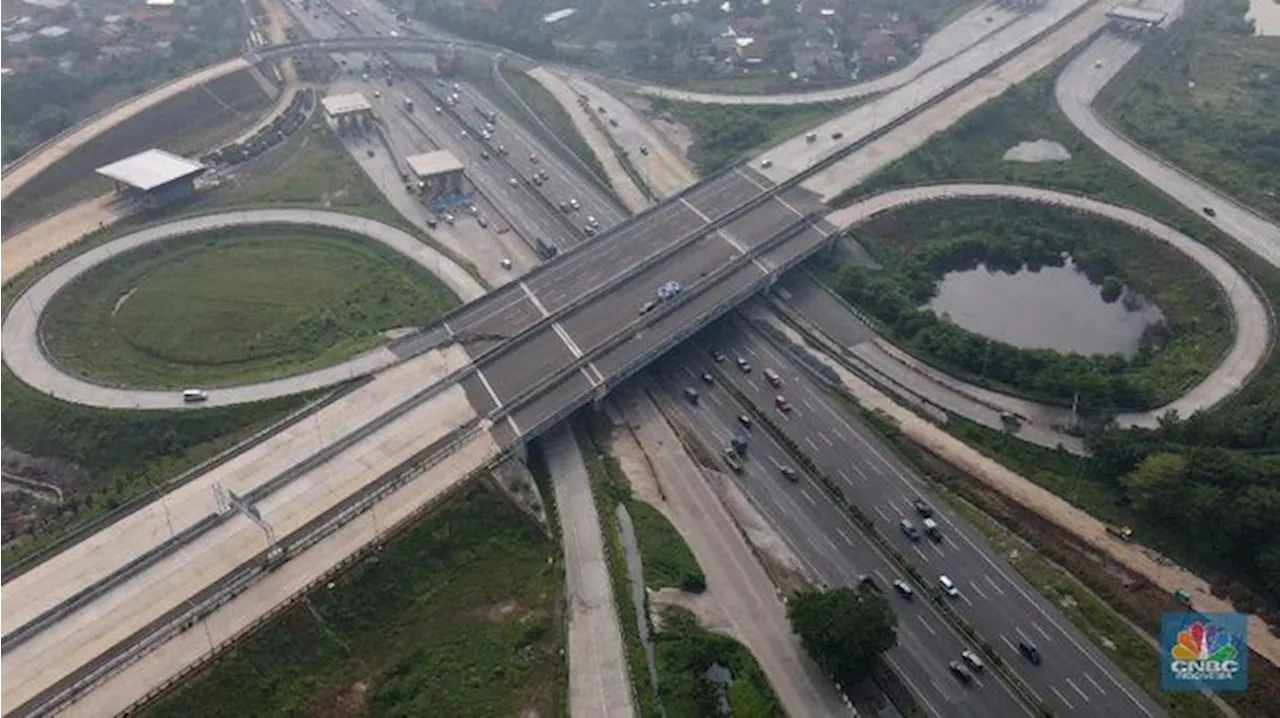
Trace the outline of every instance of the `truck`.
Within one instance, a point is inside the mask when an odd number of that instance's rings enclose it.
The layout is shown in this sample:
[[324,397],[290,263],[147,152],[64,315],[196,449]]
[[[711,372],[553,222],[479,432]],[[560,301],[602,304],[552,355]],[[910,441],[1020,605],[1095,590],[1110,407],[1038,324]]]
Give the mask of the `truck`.
[[1105,530],[1106,528],[1107,533],[1125,542],[1131,542],[1133,539],[1133,532],[1130,527],[1124,526],[1106,525]]
[[485,110],[479,106],[475,106],[474,109],[488,124],[496,124],[498,118],[496,112],[488,111]]
[[558,253],[558,248],[554,245],[549,243],[541,237],[536,237],[534,241],[535,243],[535,251],[539,258],[546,260],[554,258]]

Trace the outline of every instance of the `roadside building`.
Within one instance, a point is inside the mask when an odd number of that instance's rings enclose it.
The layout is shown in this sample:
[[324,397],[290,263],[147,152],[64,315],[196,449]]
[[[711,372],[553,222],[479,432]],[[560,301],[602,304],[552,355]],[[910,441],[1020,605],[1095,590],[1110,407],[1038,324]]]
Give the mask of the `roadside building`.
[[131,199],[148,208],[155,208],[187,198],[194,194],[194,180],[208,169],[202,164],[159,149],[151,149],[99,168],[95,172],[114,181],[117,193]]
[[361,92],[327,96],[320,101],[324,109],[326,118],[335,131],[341,132],[354,129],[362,129],[371,125],[373,119],[372,106]]
[[464,165],[457,157],[447,150],[441,150],[407,157],[406,163],[413,178],[418,192],[423,201],[434,209],[443,209],[471,203],[471,192],[465,176]]

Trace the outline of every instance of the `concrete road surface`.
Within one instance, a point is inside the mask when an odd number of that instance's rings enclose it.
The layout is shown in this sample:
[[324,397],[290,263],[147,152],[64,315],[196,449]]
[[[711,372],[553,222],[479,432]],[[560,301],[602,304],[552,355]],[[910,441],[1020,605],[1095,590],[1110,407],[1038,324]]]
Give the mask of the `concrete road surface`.
[[142,230],[87,251],[48,273],[19,297],[6,315],[3,326],[4,361],[19,379],[33,387],[64,401],[106,408],[175,409],[187,406],[207,407],[252,402],[321,388],[386,367],[398,360],[391,351],[382,346],[339,364],[287,378],[210,391],[208,401],[195,405],[184,405],[180,390],[130,390],[97,385],[65,373],[46,357],[39,336],[39,317],[55,294],[92,268],[124,252],[185,234],[235,227],[270,223],[323,226],[361,235],[384,244],[435,274],[465,302],[484,295],[484,287],[460,266],[430,246],[401,230],[366,218],[320,210],[282,209],[237,211],[193,217]]
[[[1092,104],[1099,92],[1141,48],[1141,42],[1136,39],[1107,34],[1098,38],[1073,60],[1058,78],[1055,87],[1055,97],[1070,122],[1101,149],[1134,172],[1274,266],[1280,266],[1280,227],[1151,153],[1118,132],[1094,112]],[[1205,208],[1213,209],[1215,216],[1211,217],[1204,213]]]
[[543,444],[554,487],[556,507],[562,532],[569,612],[568,653],[570,671],[569,712],[575,718],[628,718],[634,714],[628,665],[606,559],[599,517],[592,495],[589,478],[578,446],[567,424],[561,424],[545,436]]
[[781,600],[767,574],[698,465],[684,452],[679,440],[651,400],[640,391],[631,391],[614,399],[632,425],[635,435],[652,462],[675,523],[721,601],[720,609],[732,628],[732,634],[753,653],[787,714],[796,718],[831,718],[853,715],[830,682],[804,651],[797,636],[793,635]]

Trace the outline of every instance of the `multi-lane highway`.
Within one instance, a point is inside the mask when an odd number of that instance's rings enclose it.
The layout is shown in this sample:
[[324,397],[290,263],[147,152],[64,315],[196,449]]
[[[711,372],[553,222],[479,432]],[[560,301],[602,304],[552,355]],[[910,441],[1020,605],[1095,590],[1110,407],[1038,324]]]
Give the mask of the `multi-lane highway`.
[[[876,529],[931,582],[946,574],[960,589],[953,605],[1060,716],[1161,716],[1162,711],[1026,582],[972,529],[932,496],[928,486],[865,428],[841,411],[818,382],[761,336],[738,322],[724,322],[707,331],[696,344],[680,349],[664,361],[666,384],[677,397],[682,386],[698,387],[705,398],[696,408],[683,401],[683,411],[694,420],[711,413],[723,427],[714,434],[719,446],[724,447],[737,416],[747,411],[717,387],[707,387],[698,377],[713,368],[712,349],[723,351],[728,358],[716,373],[772,417],[777,426],[876,524]],[[905,577],[840,534],[853,526],[833,509],[823,518],[790,515],[780,522],[810,536],[794,541],[800,553],[833,562],[835,553],[852,557],[859,573],[881,573],[881,581]],[[759,468],[767,473],[761,482],[769,496],[759,502],[785,514],[828,501],[820,486],[806,478],[800,485],[789,485],[770,464],[775,462],[800,469],[792,459],[774,454],[772,448]],[[921,522],[912,502],[923,497],[933,509],[942,532],[940,541],[908,539],[898,525],[904,519]],[[1040,666],[1030,666],[1017,650],[1020,640],[1036,644],[1045,659]],[[781,376],[782,386],[772,387],[762,374],[767,367]],[[942,646],[928,645],[928,650],[954,660],[959,654]],[[754,370],[746,374],[731,364],[739,355],[751,363]],[[781,394],[793,407],[786,413],[776,408],[774,399]],[[753,429],[750,452],[762,442],[764,430]],[[926,625],[938,634],[926,632],[925,642],[942,634],[936,625]],[[901,618],[910,627],[910,613]],[[945,669],[934,680],[945,679]]]
[[[745,429],[737,417],[750,412],[726,393],[701,382],[700,373],[710,370],[710,357],[683,348],[662,360],[649,374],[665,391],[667,407],[703,441],[711,456],[719,456],[734,436],[745,435],[749,442],[742,473],[733,476],[751,500],[799,556],[813,577],[830,586],[854,586],[862,575],[871,575],[893,604],[899,619],[898,646],[889,652],[890,664],[932,717],[941,718],[980,718],[1021,715],[1027,712],[1004,682],[993,676],[980,676],[974,686],[966,689],[951,673],[947,665],[967,649],[977,650],[955,633],[923,594],[910,602],[896,596],[890,582],[907,577],[876,549],[851,519],[829,501],[818,483],[805,475],[798,484],[791,484],[781,475],[781,467],[801,468],[761,426]],[[696,387],[702,394],[696,407],[681,395],[684,387]]]

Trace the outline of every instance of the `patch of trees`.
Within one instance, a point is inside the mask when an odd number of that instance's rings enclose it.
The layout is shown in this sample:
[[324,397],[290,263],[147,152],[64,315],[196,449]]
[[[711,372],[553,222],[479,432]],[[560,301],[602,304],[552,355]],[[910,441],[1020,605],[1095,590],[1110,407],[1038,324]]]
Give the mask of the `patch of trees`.
[[847,689],[870,677],[877,666],[883,653],[897,644],[897,620],[885,597],[878,591],[845,587],[832,590],[809,590],[794,594],[788,602],[788,615],[793,629],[800,638],[806,650],[819,666],[840,685]]
[[[1016,214],[1003,212],[1002,203],[989,203],[985,210],[973,204],[957,223],[953,213],[931,218],[935,226],[927,227],[894,216],[872,225],[873,236],[861,237],[885,267],[879,270],[850,265],[841,268],[835,288],[842,297],[879,319],[900,340],[945,368],[984,381],[1008,386],[1043,400],[1066,404],[1078,398],[1081,409],[1091,412],[1149,408],[1155,399],[1131,380],[1131,370],[1145,365],[1153,354],[1179,330],[1175,323],[1160,323],[1148,329],[1138,353],[1131,360],[1119,355],[1086,356],[1045,349],[1024,349],[975,334],[939,316],[925,305],[934,298],[939,280],[949,272],[972,270],[982,265],[993,271],[1010,272],[1064,266],[1067,258],[1097,285],[1104,301],[1117,301],[1122,295],[1121,268],[1112,254],[1105,225],[1082,215],[1022,204]],[[941,241],[915,242],[912,235],[917,232],[949,236]]]
[[[1090,439],[1092,478],[1118,486],[1128,507],[1152,524],[1171,527],[1188,538],[1183,550],[1221,575],[1237,577],[1243,581],[1215,581],[1215,594],[1229,597],[1243,610],[1265,614],[1274,625],[1280,622],[1274,597],[1280,596],[1280,535],[1275,518],[1280,515],[1280,454],[1174,442],[1212,440],[1219,434],[1212,425],[1230,421],[1234,412],[1227,410],[1218,418],[1201,418],[1188,422],[1168,421],[1156,430],[1105,430]],[[1275,432],[1275,406],[1270,407],[1270,431]],[[1246,410],[1246,417],[1258,411],[1256,407]],[[1272,442],[1264,451],[1280,449]],[[1263,441],[1275,441],[1274,433],[1269,438],[1257,437]],[[1273,597],[1265,602],[1258,594]]]
[[506,47],[534,58],[549,59],[555,56],[555,49],[542,17],[545,13],[537,3],[506,3],[498,13],[484,8],[480,4],[458,3],[447,0],[418,0],[414,10],[415,16],[448,30],[472,39]]

